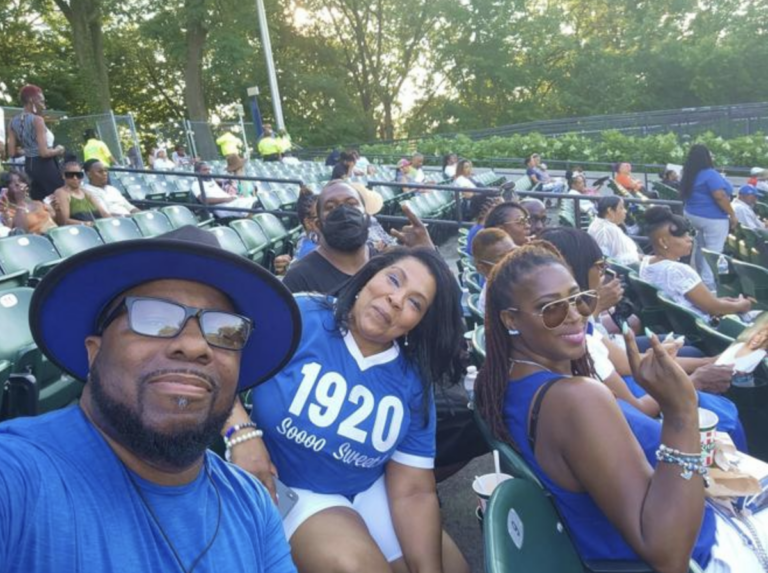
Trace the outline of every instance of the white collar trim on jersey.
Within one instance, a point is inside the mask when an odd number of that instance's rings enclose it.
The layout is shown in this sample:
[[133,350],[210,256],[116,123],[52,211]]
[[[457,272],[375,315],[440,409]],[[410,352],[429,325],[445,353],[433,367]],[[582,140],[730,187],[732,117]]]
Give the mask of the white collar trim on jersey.
[[348,331],[344,337],[344,341],[348,350],[354,359],[361,371],[364,371],[371,367],[384,364],[394,360],[400,355],[399,346],[395,340],[392,347],[380,353],[367,357],[363,356],[351,332]]

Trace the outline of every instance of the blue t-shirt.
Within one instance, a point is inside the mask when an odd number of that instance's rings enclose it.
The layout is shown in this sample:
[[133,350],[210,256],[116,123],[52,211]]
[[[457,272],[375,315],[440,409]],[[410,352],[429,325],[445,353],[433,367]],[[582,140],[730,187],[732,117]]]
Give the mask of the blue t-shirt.
[[717,205],[712,195],[716,190],[724,190],[730,201],[733,191],[733,186],[718,172],[712,168],[708,168],[699,172],[694,182],[691,195],[685,204],[685,211],[692,215],[706,218],[717,219],[727,219],[728,215]]
[[296,299],[301,313],[303,325],[301,342],[292,360],[280,373],[254,390],[252,418],[264,432],[264,440],[282,481],[289,486],[321,493],[332,493],[353,496],[367,489],[382,475],[388,460],[423,469],[433,469],[435,453],[435,409],[432,395],[427,396],[428,408],[424,408],[424,395],[419,375],[405,360],[397,345],[379,354],[363,357],[351,334],[342,335],[336,325],[329,305],[334,299],[300,294]]
[[299,239],[296,250],[295,255],[295,260],[299,260],[316,249],[318,244],[311,239],[308,235],[304,234]]
[[[532,184],[545,183],[549,178],[543,171],[537,168],[533,167],[526,168],[526,173],[531,180]],[[536,177],[536,181],[534,183],[533,177]]]
[[468,232],[467,237],[467,243],[465,248],[466,254],[472,255],[472,243],[474,239],[478,232],[484,229],[484,225],[477,223],[471,227]]
[[[130,481],[128,471],[79,407],[72,407],[35,418],[21,418],[0,425],[0,573],[180,571],[171,549]],[[219,515],[217,489],[221,498],[221,512],[219,528],[212,546],[195,568],[196,573],[216,571],[242,571],[272,573],[295,573],[279,515],[265,489],[253,478],[209,452],[206,456],[206,467],[194,481],[183,486],[159,486],[132,474],[187,569],[215,535]]]

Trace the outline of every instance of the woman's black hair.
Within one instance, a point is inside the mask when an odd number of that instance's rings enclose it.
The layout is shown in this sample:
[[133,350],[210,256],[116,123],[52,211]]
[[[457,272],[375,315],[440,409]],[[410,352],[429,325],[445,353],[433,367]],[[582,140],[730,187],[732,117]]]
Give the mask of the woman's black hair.
[[349,165],[342,160],[334,166],[331,176],[331,180],[340,179],[346,179],[349,175]]
[[[415,258],[428,269],[436,284],[435,297],[422,319],[406,336],[398,340],[400,349],[409,365],[419,373],[425,396],[431,395],[433,385],[449,385],[457,382],[463,371],[460,361],[460,356],[463,339],[463,325],[460,301],[460,290],[457,282],[447,265],[434,249],[422,248],[409,249],[402,247],[395,247],[375,256],[340,289],[334,307],[334,316],[337,326],[343,332],[348,331],[351,313],[358,294],[378,272],[406,258]],[[424,400],[425,409],[429,403]]]
[[684,202],[690,199],[695,181],[698,175],[702,170],[713,167],[713,163],[710,151],[704,144],[695,144],[690,149],[683,167],[683,173],[680,185],[680,194],[681,198]]
[[84,172],[89,173],[91,169],[95,164],[101,162],[97,159],[93,158],[88,160],[83,163],[82,167]]
[[470,200],[468,212],[470,218],[475,221],[480,222],[480,219],[486,214],[488,210],[500,196],[498,193],[478,193],[480,192],[474,194]]
[[469,163],[469,164],[473,163],[470,160],[466,159],[460,159],[456,165],[456,169],[455,176],[457,178],[463,175],[464,166]]
[[613,195],[602,197],[597,203],[597,214],[599,218],[605,218],[609,209],[616,210],[622,201],[623,201],[621,197]]
[[562,227],[544,229],[540,236],[541,239],[549,242],[556,247],[570,267],[574,277],[582,290],[589,290],[589,272],[595,263],[603,258],[603,253],[594,238],[585,231],[581,229]]
[[[515,287],[532,274],[550,265],[559,265],[571,271],[555,247],[545,241],[534,241],[512,251],[493,268],[487,285],[485,327],[486,349],[486,359],[476,381],[476,406],[479,413],[496,437],[510,443],[513,447],[518,448],[508,431],[504,416],[505,395],[509,382],[509,371],[515,337],[509,335],[508,330],[501,318],[501,310],[522,305],[523,301],[514,299]],[[583,356],[571,362],[572,375],[580,376],[594,376],[593,364],[589,355],[586,351]]]
[[495,206],[487,215],[484,226],[487,228],[502,227],[505,223],[513,211],[518,210],[525,214],[527,217],[528,211],[521,204],[515,201],[506,201]]
[[308,187],[302,186],[300,189],[299,195],[296,206],[299,223],[303,226],[304,224],[304,220],[310,217],[312,213],[313,206],[317,203],[318,195],[314,194]]
[[669,225],[670,227],[670,233],[674,236],[681,236],[690,231],[690,226],[687,220],[682,216],[673,213],[667,205],[661,206],[654,206],[647,209],[644,214],[644,218],[643,222],[646,235],[650,236],[656,231]]
[[1,173],[0,174],[0,187],[7,187],[11,184],[11,179],[13,176],[17,176],[21,182],[29,184],[29,179],[26,174],[20,171],[6,171]]
[[456,153],[448,153],[443,156],[442,169],[443,173],[448,165],[448,163],[452,157],[458,157]]

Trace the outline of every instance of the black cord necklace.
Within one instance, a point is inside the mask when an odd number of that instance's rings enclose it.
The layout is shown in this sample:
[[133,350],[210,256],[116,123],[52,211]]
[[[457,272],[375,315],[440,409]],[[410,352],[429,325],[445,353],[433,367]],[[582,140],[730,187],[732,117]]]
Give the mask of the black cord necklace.
[[185,573],[191,573],[210,549],[212,546],[218,534],[220,528],[222,513],[222,499],[218,488],[211,475],[207,460],[205,461],[205,471],[208,479],[213,487],[216,494],[218,507],[218,515],[215,530],[210,540],[202,551],[194,560],[188,570],[184,565],[178,552],[160,522],[152,507],[144,495],[135,479],[128,468],[124,466],[127,476],[143,505],[147,511],[172,552],[181,570]]

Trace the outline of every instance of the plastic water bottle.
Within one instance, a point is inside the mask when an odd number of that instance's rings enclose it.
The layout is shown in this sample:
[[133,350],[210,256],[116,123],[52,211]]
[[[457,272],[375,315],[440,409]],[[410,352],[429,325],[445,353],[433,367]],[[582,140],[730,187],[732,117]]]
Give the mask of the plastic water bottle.
[[461,299],[461,305],[464,318],[465,317],[471,317],[471,312],[469,306],[469,302],[470,294],[468,288],[464,287],[461,287],[462,294]]
[[719,275],[725,275],[729,274],[729,266],[727,258],[723,255],[720,255],[717,261],[717,269]]
[[474,390],[475,382],[478,372],[477,367],[471,364],[467,369],[467,371],[463,381],[464,387],[470,402],[469,406],[472,408],[474,399]]

